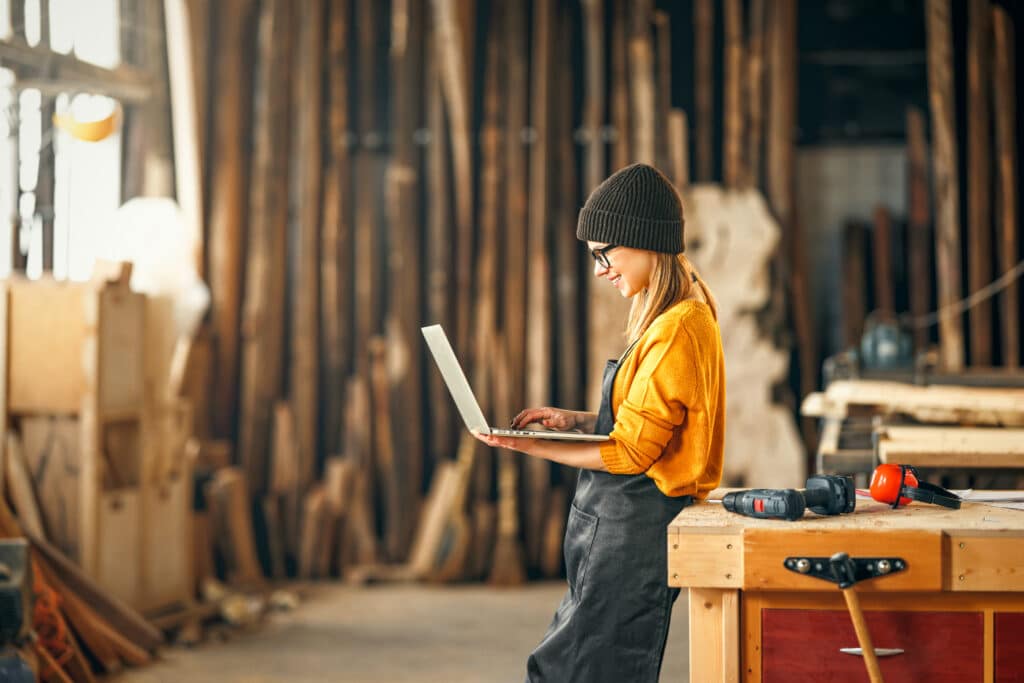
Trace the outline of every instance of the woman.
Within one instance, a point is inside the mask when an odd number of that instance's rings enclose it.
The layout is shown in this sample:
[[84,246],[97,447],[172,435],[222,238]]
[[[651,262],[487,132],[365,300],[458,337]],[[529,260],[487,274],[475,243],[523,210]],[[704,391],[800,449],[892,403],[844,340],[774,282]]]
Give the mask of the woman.
[[673,602],[680,592],[667,586],[666,526],[685,506],[706,496],[720,482],[724,442],[725,376],[715,300],[684,255],[681,201],[670,182],[652,166],[636,164],[614,173],[594,191],[579,214],[577,237],[586,242],[595,261],[594,274],[633,300],[627,328],[628,347],[619,359],[609,361],[604,372],[600,410],[595,414],[548,407],[525,409],[511,421],[516,428],[536,421],[553,430],[577,429],[610,435],[608,441],[594,444],[477,435],[483,442],[581,469],[567,524],[564,551],[569,587],[542,642],[528,658],[528,682],[653,682],[658,680]]

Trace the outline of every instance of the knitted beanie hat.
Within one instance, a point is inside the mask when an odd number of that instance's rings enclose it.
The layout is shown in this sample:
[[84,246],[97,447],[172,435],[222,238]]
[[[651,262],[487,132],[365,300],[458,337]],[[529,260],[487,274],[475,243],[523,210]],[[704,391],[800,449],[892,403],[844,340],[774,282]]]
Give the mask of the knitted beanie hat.
[[681,202],[673,186],[663,174],[650,165],[637,163],[617,171],[600,184],[591,194],[579,214],[576,234],[578,239],[667,253],[677,254],[684,252],[683,231],[684,222]]

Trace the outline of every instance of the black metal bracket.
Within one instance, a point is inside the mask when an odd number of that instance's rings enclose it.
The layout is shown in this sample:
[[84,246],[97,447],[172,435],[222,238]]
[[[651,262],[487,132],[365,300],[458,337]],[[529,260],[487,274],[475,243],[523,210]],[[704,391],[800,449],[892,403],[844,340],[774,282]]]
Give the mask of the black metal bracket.
[[907,563],[903,558],[895,557],[850,558],[844,557],[798,557],[787,557],[784,561],[785,568],[794,572],[838,584],[841,588],[845,588],[857,582],[904,571],[907,567]]

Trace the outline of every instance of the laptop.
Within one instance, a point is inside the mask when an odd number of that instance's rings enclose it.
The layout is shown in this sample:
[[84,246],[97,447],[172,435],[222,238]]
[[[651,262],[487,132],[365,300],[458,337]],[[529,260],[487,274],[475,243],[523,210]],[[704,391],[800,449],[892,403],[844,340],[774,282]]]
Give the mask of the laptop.
[[536,438],[558,440],[599,442],[608,440],[608,435],[592,434],[578,432],[546,431],[523,429],[503,429],[490,427],[476,399],[446,335],[440,324],[421,328],[422,333],[463,420],[468,430],[499,436]]

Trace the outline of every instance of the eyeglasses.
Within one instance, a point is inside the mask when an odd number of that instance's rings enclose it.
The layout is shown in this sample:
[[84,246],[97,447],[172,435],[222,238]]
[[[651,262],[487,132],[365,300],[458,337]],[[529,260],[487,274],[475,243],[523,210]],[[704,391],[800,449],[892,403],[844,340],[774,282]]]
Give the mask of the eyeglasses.
[[590,250],[591,257],[599,264],[606,269],[612,267],[606,253],[622,245],[617,245],[611,244],[602,248]]

